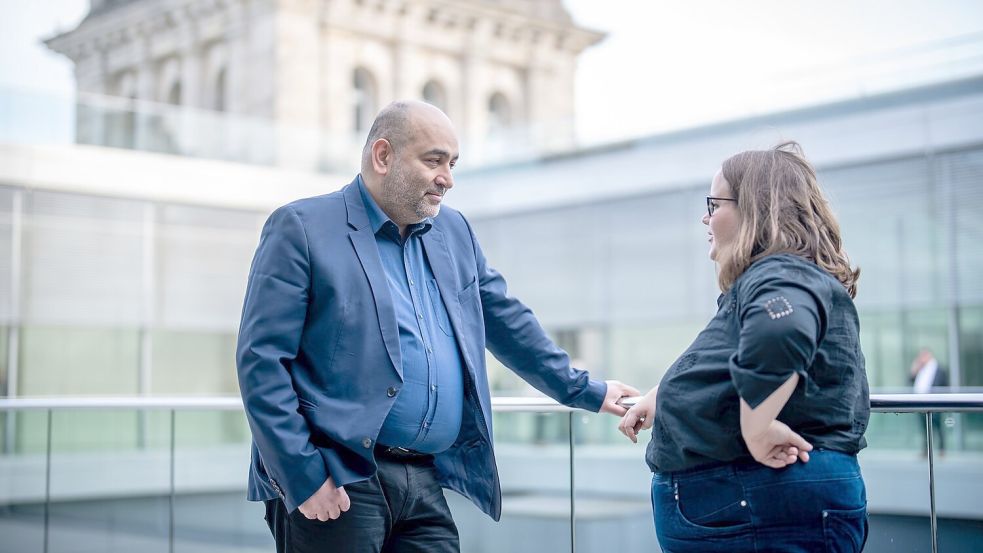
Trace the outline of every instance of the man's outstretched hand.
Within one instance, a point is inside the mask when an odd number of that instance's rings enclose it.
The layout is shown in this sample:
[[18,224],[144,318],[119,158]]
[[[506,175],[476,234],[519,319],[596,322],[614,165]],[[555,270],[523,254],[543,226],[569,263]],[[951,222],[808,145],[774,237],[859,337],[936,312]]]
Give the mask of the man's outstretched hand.
[[618,403],[622,398],[630,397],[634,397],[642,395],[636,388],[616,380],[606,380],[607,388],[607,392],[601,407],[600,411],[622,417],[627,412],[628,408]]

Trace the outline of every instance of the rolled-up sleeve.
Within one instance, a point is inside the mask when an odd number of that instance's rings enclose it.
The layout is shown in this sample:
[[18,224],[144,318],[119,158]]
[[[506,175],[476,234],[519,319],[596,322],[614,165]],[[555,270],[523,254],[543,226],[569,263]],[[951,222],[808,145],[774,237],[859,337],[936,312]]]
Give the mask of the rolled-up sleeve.
[[806,395],[816,388],[807,371],[812,363],[826,325],[826,309],[815,283],[808,278],[798,279],[791,275],[778,274],[764,277],[748,283],[738,294],[740,334],[737,351],[730,359],[729,367],[732,381],[739,394],[752,408],[756,407],[791,377],[793,373],[799,373]]

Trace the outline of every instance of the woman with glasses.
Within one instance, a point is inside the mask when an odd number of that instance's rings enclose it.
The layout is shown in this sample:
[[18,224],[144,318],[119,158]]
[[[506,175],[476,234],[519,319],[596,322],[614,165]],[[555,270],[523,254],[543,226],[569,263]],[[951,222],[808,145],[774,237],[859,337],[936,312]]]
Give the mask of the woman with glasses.
[[853,301],[860,270],[851,267],[841,241],[839,226],[817,182],[816,174],[797,143],[789,142],[766,151],[746,151],[728,158],[713,178],[702,223],[708,227],[709,257],[717,263],[720,294],[717,314],[654,388],[624,416],[618,428],[635,443],[639,430],[654,428],[645,459],[653,472],[652,497],[657,536],[664,551],[781,551],[786,552],[861,551],[867,536],[866,494],[856,455],[866,444],[863,435],[869,419],[869,393],[858,333],[860,324]]

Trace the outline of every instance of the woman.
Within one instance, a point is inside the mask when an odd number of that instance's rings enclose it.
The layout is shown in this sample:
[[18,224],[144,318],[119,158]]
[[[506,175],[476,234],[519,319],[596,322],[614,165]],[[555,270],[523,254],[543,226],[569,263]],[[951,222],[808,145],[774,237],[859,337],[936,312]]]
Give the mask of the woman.
[[867,537],[866,491],[855,454],[866,445],[863,435],[869,419],[869,394],[859,336],[858,316],[853,302],[860,270],[852,268],[842,248],[839,227],[818,184],[816,175],[797,143],[789,142],[766,151],[747,151],[726,159],[712,181],[703,222],[709,229],[710,258],[718,264],[719,311],[662,379],[622,420],[618,428],[634,442],[640,429],[655,428],[645,458],[653,473],[652,497],[658,541],[666,552],[708,551],[861,551]]

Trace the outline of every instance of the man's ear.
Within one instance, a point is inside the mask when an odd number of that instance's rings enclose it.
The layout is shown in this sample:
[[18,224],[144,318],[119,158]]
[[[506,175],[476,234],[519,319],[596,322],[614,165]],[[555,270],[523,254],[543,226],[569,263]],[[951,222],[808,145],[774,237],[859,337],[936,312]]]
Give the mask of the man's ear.
[[387,174],[394,160],[394,151],[389,141],[383,138],[375,140],[371,147],[371,161],[374,171],[378,174]]

